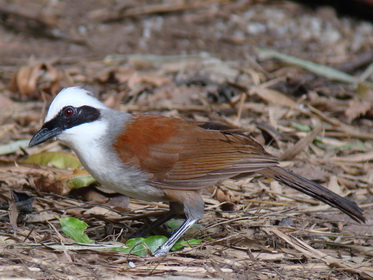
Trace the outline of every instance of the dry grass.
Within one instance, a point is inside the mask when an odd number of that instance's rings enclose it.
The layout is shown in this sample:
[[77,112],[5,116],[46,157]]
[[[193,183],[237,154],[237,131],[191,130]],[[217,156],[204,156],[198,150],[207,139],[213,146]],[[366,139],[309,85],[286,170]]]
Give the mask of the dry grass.
[[[364,209],[368,222],[362,226],[335,210],[266,178],[243,177],[227,180],[203,193],[206,204],[205,215],[192,235],[198,238],[212,238],[196,247],[183,249],[161,258],[141,257],[84,246],[79,246],[61,232],[57,217],[74,216],[89,224],[87,234],[100,246],[123,243],[141,228],[153,215],[168,209],[162,203],[146,203],[101,193],[93,186],[84,190],[69,192],[59,179],[74,171],[23,164],[22,160],[41,151],[61,150],[69,151],[66,147],[53,143],[30,149],[22,149],[0,156],[0,259],[0,276],[41,279],[129,279],[148,276],[172,276],[231,279],[373,279],[373,204],[372,191],[373,133],[372,110],[373,90],[368,86],[339,83],[272,60],[258,61],[252,56],[227,62],[211,56],[155,56],[139,55],[111,56],[106,58],[63,61],[52,63],[33,61],[20,70],[17,64],[11,65],[1,79],[0,101],[4,109],[0,110],[0,138],[3,145],[29,139],[41,125],[41,116],[53,94],[63,85],[83,85],[97,93],[108,106],[127,112],[150,112],[197,120],[212,120],[243,128],[272,153],[281,158],[281,165],[311,179],[316,180],[334,191],[355,201]],[[12,190],[23,190],[35,196],[30,214],[24,214],[15,207],[12,196]],[[328,64],[331,59],[326,48],[317,62]],[[291,15],[297,6],[279,6]],[[213,17],[215,11],[212,5],[202,12]],[[13,94],[5,84],[13,77],[10,88],[15,88],[17,93]],[[337,53],[342,51],[333,45],[329,46]],[[243,44],[237,39],[232,44]],[[265,9],[260,5],[253,10]]]

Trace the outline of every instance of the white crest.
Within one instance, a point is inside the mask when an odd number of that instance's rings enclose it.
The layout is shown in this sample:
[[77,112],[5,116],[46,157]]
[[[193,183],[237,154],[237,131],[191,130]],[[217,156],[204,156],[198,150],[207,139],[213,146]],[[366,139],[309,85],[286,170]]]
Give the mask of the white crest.
[[61,90],[54,99],[50,105],[45,121],[46,122],[52,119],[59,113],[61,109],[67,106],[79,107],[86,105],[96,108],[101,109],[106,109],[107,107],[92,95],[92,93],[82,88],[78,87],[69,87]]

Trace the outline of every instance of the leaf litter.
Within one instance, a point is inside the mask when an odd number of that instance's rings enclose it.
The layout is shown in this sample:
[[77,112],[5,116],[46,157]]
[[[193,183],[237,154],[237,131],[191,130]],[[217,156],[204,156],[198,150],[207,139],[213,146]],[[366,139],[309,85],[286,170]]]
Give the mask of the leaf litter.
[[[232,51],[227,60],[211,54],[181,55],[111,54],[98,58],[42,60],[36,61],[25,59],[15,63],[0,81],[1,104],[8,104],[0,119],[0,178],[1,259],[0,276],[6,277],[53,278],[57,279],[136,278],[148,276],[169,276],[232,279],[373,279],[373,228],[372,117],[371,110],[372,82],[369,66],[361,72],[341,74],[323,66],[330,64],[327,51],[317,58],[310,53],[292,65],[272,59],[259,60],[255,55],[238,60]],[[155,218],[168,210],[165,204],[130,200],[120,195],[108,192],[90,178],[66,147],[55,143],[29,149],[24,144],[39,128],[47,104],[60,88],[77,84],[90,88],[109,106],[128,112],[149,112],[199,120],[211,120],[242,128],[282,160],[281,165],[310,178],[357,202],[365,211],[368,223],[360,226],[333,209],[270,180],[253,176],[230,179],[204,191],[206,205],[205,216],[177,250],[160,259],[144,257],[148,249],[141,256],[108,249],[130,247],[134,236]],[[213,1],[196,6],[181,3],[173,8],[168,5],[149,5],[148,10],[137,7],[117,13],[109,8],[88,13],[104,22],[121,21],[129,15],[134,18],[159,12],[182,13],[191,9],[198,12],[187,19],[191,22],[219,14],[213,5],[221,5],[238,13],[232,2]],[[95,244],[78,244],[61,228],[60,220],[75,218],[84,223],[84,240],[92,240]],[[291,14],[303,8],[294,4],[277,7],[272,3],[265,9],[260,3],[251,5],[252,11],[268,13],[278,11],[275,21],[281,20],[281,13]],[[334,49],[334,58],[349,60],[347,47],[334,48],[336,43],[324,41],[319,44],[332,44],[317,49]],[[261,32],[244,17],[256,17],[250,13],[234,19],[238,25],[248,24],[248,32]],[[228,34],[224,40],[233,46],[242,45],[242,33]],[[26,213],[19,206],[21,200],[12,194],[21,190],[26,192],[24,206],[33,210]],[[164,229],[160,229],[151,236],[170,234]],[[277,51],[276,58],[290,59]],[[307,66],[312,73],[300,68],[305,61]],[[304,40],[316,40],[309,33]],[[332,82],[330,74],[338,74]]]

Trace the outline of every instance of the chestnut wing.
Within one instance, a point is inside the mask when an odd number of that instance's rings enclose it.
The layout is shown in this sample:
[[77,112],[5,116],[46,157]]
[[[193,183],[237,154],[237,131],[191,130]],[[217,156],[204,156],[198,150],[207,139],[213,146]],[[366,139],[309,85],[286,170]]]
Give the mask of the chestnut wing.
[[126,132],[120,136],[118,141],[114,146],[123,161],[149,173],[149,182],[161,188],[198,189],[210,186],[221,180],[243,173],[255,172],[264,168],[278,165],[277,159],[264,151],[261,145],[249,137],[225,126],[221,129],[215,125],[200,125],[175,118],[169,118],[160,116],[138,115],[127,127]]

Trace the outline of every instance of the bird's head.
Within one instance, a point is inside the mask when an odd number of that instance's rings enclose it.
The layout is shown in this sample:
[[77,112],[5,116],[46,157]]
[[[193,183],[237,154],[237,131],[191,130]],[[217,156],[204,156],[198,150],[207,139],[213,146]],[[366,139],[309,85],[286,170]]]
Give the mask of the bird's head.
[[81,142],[96,135],[99,135],[102,130],[104,130],[104,124],[102,120],[102,110],[108,109],[105,105],[98,100],[87,90],[77,87],[70,87],[62,90],[55,98],[50,105],[49,109],[42,128],[34,135],[29,144],[30,147],[40,144],[54,137],[69,145],[69,144]]

